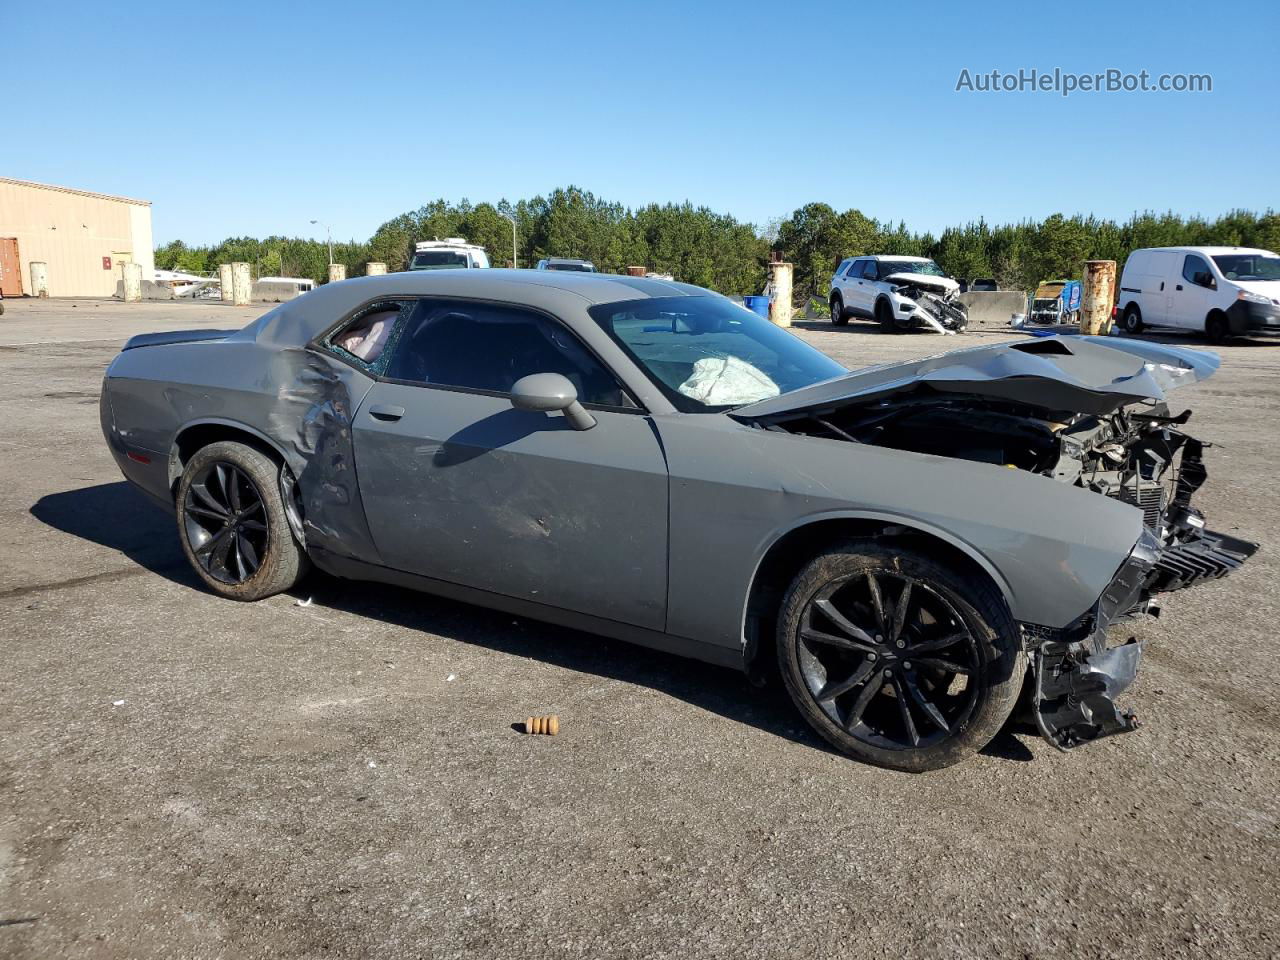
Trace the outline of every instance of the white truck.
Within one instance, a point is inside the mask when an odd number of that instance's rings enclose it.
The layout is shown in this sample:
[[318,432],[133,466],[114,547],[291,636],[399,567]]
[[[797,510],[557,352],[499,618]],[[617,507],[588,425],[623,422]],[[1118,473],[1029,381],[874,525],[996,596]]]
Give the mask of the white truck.
[[447,238],[443,240],[424,241],[416,243],[414,254],[409,265],[408,270],[425,270],[467,268],[490,268],[490,263],[484,248],[470,243],[463,238]]

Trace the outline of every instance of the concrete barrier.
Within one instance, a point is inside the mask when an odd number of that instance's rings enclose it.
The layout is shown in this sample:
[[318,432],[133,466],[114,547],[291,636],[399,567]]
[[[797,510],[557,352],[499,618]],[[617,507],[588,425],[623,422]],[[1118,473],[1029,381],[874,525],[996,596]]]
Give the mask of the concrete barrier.
[[220,299],[224,302],[232,302],[233,292],[232,267],[230,263],[219,264],[218,268],[220,287]]
[[384,262],[368,262],[366,266],[366,276],[377,276],[387,274],[387,264]]
[[[148,280],[142,279],[140,287],[140,299],[147,301],[175,300],[174,293],[171,287]],[[125,282],[122,278],[116,282],[114,297],[121,300],[125,300]]]
[[1018,291],[974,291],[960,294],[959,299],[967,308],[970,328],[980,329],[985,328],[1008,327],[1012,314],[1026,312],[1027,300],[1025,293]]
[[39,261],[31,261],[29,265],[31,295],[38,298],[49,298],[48,288],[47,263]]
[[346,268],[345,264],[330,263],[328,269],[328,278],[330,283],[344,281],[346,278]]

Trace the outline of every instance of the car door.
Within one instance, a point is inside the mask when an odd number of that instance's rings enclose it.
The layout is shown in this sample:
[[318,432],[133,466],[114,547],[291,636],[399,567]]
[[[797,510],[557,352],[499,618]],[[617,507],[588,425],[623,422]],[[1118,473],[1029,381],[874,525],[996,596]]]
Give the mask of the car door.
[[1181,270],[1174,279],[1173,289],[1169,302],[1168,323],[1174,327],[1203,331],[1206,317],[1211,307],[1210,298],[1216,285],[1211,269],[1205,258],[1197,254],[1187,254],[1182,257]]
[[[389,360],[353,418],[353,431],[358,482],[375,544],[385,565],[432,578],[656,630],[664,629],[666,608],[668,477],[665,458],[648,417],[607,369],[562,322],[531,309],[443,299],[420,300],[393,335]],[[597,424],[589,430],[575,430],[563,416],[513,409],[508,393],[516,380],[533,373],[559,373],[571,379]]]
[[850,266],[847,272],[847,288],[849,292],[846,303],[850,310],[864,317],[869,315],[874,296],[870,281],[865,278],[864,274],[869,270],[874,277],[875,261],[863,258],[854,261]]

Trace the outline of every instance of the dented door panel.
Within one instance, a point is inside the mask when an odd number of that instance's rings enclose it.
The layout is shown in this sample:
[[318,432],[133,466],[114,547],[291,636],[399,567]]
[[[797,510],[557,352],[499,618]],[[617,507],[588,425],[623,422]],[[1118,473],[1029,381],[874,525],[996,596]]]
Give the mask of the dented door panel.
[[[665,623],[667,473],[662,451],[646,416],[595,410],[596,427],[575,431],[563,417],[515,410],[505,397],[393,383],[377,383],[355,417],[356,462],[370,525],[384,565],[405,571],[657,630]],[[388,408],[405,411],[398,419],[387,419]]]

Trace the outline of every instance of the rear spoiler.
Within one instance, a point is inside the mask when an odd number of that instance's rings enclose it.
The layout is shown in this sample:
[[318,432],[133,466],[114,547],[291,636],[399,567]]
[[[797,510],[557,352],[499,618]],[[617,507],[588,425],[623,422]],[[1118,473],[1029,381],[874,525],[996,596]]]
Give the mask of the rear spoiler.
[[209,329],[207,330],[197,330],[162,332],[138,334],[128,339],[122,350],[128,350],[147,346],[222,340],[240,331],[237,330],[223,330]]

